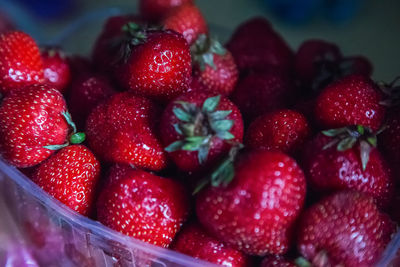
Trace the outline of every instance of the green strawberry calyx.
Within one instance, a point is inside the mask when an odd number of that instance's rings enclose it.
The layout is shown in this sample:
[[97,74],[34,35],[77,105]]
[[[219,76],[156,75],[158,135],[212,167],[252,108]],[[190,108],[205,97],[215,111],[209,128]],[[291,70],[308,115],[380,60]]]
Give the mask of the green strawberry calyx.
[[71,144],[78,144],[83,143],[86,137],[85,133],[81,132],[77,132],[77,129],[75,124],[72,120],[71,114],[67,111],[63,111],[65,112],[62,112],[62,115],[68,124],[72,129],[72,133],[69,135],[68,140],[66,143],[59,145],[48,145],[43,147],[50,150],[58,150],[65,147],[69,146]]
[[217,110],[221,98],[220,94],[216,96],[207,98],[200,107],[192,103],[181,101],[176,102],[177,105],[173,108],[173,112],[180,122],[174,125],[175,130],[183,139],[173,142],[164,149],[168,152],[172,152],[181,150],[188,151],[197,151],[199,163],[203,164],[206,162],[211,145],[214,138],[218,138],[224,140],[230,140],[234,139],[234,135],[228,131],[232,129],[234,122],[226,117],[233,111],[229,110]]
[[191,51],[192,57],[194,63],[199,65],[201,71],[204,71],[207,65],[214,69],[216,69],[214,62],[214,54],[222,56],[226,54],[227,50],[222,46],[220,42],[215,39],[204,34],[201,34],[195,42],[191,47]]
[[362,169],[365,170],[367,166],[369,159],[370,153],[372,149],[377,147],[377,135],[384,131],[386,127],[383,127],[375,133],[370,128],[360,125],[355,125],[336,129],[325,130],[321,132],[326,136],[334,138],[322,148],[325,150],[332,147],[336,145],[336,149],[339,151],[345,151],[354,147],[358,142],[359,146],[361,163],[362,163]]

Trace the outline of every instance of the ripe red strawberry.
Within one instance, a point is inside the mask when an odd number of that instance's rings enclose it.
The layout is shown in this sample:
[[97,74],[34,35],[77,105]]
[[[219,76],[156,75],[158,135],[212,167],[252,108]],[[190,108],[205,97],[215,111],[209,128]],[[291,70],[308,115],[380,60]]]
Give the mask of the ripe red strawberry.
[[294,98],[295,90],[290,78],[280,72],[269,70],[268,72],[258,73],[251,73],[239,81],[231,97],[233,102],[238,106],[246,120],[250,121],[259,116],[263,115],[264,113],[279,109],[284,108],[290,103],[292,98]]
[[393,179],[387,164],[379,152],[374,146],[376,146],[376,139],[369,130],[359,126],[332,130],[322,132],[326,135],[321,134],[315,137],[309,144],[305,145],[305,151],[303,157],[304,168],[308,181],[315,191],[322,193],[337,191],[345,189],[350,189],[362,192],[374,197],[380,206],[387,206],[391,200],[393,193]]
[[382,94],[378,89],[375,83],[367,77],[358,75],[350,75],[327,86],[321,93],[316,100],[315,115],[318,122],[326,129],[343,127],[358,124],[371,128],[373,130],[377,130],[381,126],[384,116],[385,108],[378,103],[382,100]]
[[105,100],[115,93],[114,89],[112,87],[109,82],[104,76],[96,74],[84,74],[73,82],[70,88],[67,101],[70,112],[76,124],[79,129],[83,129],[85,125],[87,118],[92,110],[102,101]]
[[299,267],[294,262],[287,259],[281,256],[275,255],[271,255],[266,257],[265,257],[262,262],[260,267]]
[[390,240],[395,227],[387,215],[380,212],[372,199],[358,192],[343,191],[324,199],[307,210],[302,216],[302,220],[300,226],[297,246],[300,252],[304,257],[312,262],[313,266],[319,267],[326,266],[371,266],[378,260],[386,246]]
[[68,131],[68,125],[64,116],[66,113],[66,104],[60,92],[46,85],[32,85],[26,88],[11,91],[2,101],[0,105],[0,153],[9,163],[18,167],[28,167],[33,166],[41,162],[51,155],[55,151],[45,148],[45,146],[54,145],[60,145],[66,142]]
[[109,98],[107,101],[100,104],[92,111],[88,118],[86,126],[86,131],[89,145],[96,155],[109,162],[132,164],[140,168],[144,168],[157,171],[163,169],[166,165],[166,157],[162,146],[157,138],[154,129],[158,122],[158,117],[159,111],[157,106],[148,99],[125,92],[116,94]]
[[92,204],[94,200],[94,193],[100,174],[100,164],[91,151],[82,145],[72,145],[61,149],[44,162],[38,167],[33,175],[32,180],[52,196],[79,213],[87,216],[91,210]]
[[301,113],[291,110],[280,110],[268,113],[259,117],[254,121],[249,126],[245,140],[247,146],[251,148],[276,149],[281,150],[284,152],[294,152],[303,144],[310,134],[311,131],[306,118]]
[[196,201],[196,212],[199,220],[208,231],[226,244],[251,255],[284,254],[288,249],[291,242],[292,228],[302,208],[305,196],[306,186],[303,172],[294,160],[281,152],[263,151],[263,150],[251,152],[238,159],[234,167],[229,165],[225,170],[219,170],[223,179],[233,180],[228,184],[224,181],[220,181],[213,187],[208,188],[201,192]]
[[114,181],[104,188],[97,203],[97,208],[98,220],[105,225],[117,231],[135,238],[158,246],[167,247],[172,241],[187,216],[190,205],[184,188],[178,183],[170,179],[157,176],[141,170],[137,170],[124,166],[119,166],[125,170],[119,171],[119,178],[110,177],[108,178]]
[[243,121],[239,110],[232,102],[225,98],[195,91],[182,95],[169,104],[163,114],[160,125],[161,138],[164,145],[167,146],[166,151],[169,152],[172,159],[181,170],[189,172],[207,168],[216,161],[229,152],[230,148],[234,145],[241,142],[243,137]]
[[159,30],[146,30],[133,23],[128,23],[123,27],[124,39],[120,45],[121,58],[115,71],[115,75],[122,87],[128,89],[132,92],[145,96],[155,98],[163,101],[170,100],[187,91],[191,78],[191,59],[189,47],[182,35],[170,30],[163,31]]
[[293,53],[289,47],[279,34],[273,30],[270,23],[264,18],[260,17],[256,17],[245,22],[238,27],[231,38],[227,45],[227,47],[231,52],[240,70],[253,69],[264,69],[267,67],[272,67],[281,69],[289,72],[293,66],[293,62],[294,58]]
[[139,8],[140,14],[148,20],[155,21],[159,21],[163,18],[173,9],[182,5],[186,3],[191,3],[194,1],[192,0],[140,0],[139,3]]
[[166,29],[170,29],[182,34],[190,46],[198,39],[201,34],[208,34],[208,28],[207,23],[200,10],[197,6],[192,3],[188,3],[177,7],[171,10],[166,17],[162,23]]
[[66,88],[69,84],[71,79],[71,75],[70,68],[65,55],[61,49],[55,48],[46,48],[42,50],[41,55],[44,69],[44,73],[45,83],[46,83],[60,91],[62,93],[64,93]]
[[34,40],[28,35],[22,32],[16,31],[12,31],[0,35],[0,93],[6,94],[18,88],[33,84],[39,84],[44,82],[43,69],[43,64],[40,55],[39,49]]
[[206,36],[207,35],[200,35],[196,42],[192,47],[193,67],[193,80],[196,80],[201,90],[224,95],[229,95],[235,87],[238,77],[238,70],[232,55],[229,51],[222,47],[222,45],[216,40]]
[[198,259],[201,259],[218,265],[236,267],[244,267],[249,266],[249,258],[243,253],[237,250],[228,247],[223,243],[208,234],[201,226],[196,223],[192,223],[184,227],[179,233],[172,244],[172,249]]

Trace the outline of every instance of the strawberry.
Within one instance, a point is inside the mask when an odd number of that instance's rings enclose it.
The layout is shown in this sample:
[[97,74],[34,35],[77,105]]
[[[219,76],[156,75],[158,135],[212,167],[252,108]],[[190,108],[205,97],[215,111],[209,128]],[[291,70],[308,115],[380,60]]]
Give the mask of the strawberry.
[[363,75],[369,77],[371,76],[373,72],[373,68],[372,64],[369,60],[369,59],[363,56],[349,56],[351,57],[346,57],[342,60],[341,65],[342,69],[346,70],[347,73],[358,74]]
[[287,259],[281,256],[275,255],[272,255],[265,257],[262,262],[260,267],[292,267],[303,266],[301,265],[296,265],[294,262]]
[[189,47],[182,35],[170,30],[165,31],[144,29],[133,23],[128,23],[123,28],[123,39],[120,45],[120,59],[115,70],[115,75],[122,87],[128,89],[132,92],[145,96],[155,98],[162,101],[170,100],[187,91],[191,78],[191,59]]
[[89,146],[98,156],[105,160],[110,162],[132,164],[140,168],[144,168],[157,171],[163,169],[166,165],[166,157],[162,146],[157,138],[154,129],[158,122],[158,107],[148,99],[125,92],[113,95],[107,101],[100,104],[91,112],[88,118],[86,126],[86,130]]
[[[396,176],[400,178],[399,173],[400,175],[400,108],[396,107],[389,110],[385,122],[386,128],[379,137],[379,141],[382,146],[385,156],[390,164],[392,168],[395,172]],[[400,181],[400,179],[396,180]]]
[[196,42],[192,47],[193,67],[193,79],[198,82],[200,90],[207,91],[218,94],[229,95],[235,87],[238,77],[238,70],[231,53],[224,48],[222,46],[218,41],[204,35],[200,35]]
[[66,104],[60,92],[46,85],[32,85],[25,88],[13,90],[5,97],[0,105],[0,153],[9,163],[18,167],[28,167],[33,166],[41,162],[50,156],[54,151],[45,147],[51,145],[61,145],[66,142],[67,136],[69,130],[66,118]]
[[376,136],[373,135],[371,130],[361,126],[352,126],[354,127],[343,128],[325,131],[318,135],[305,146],[305,150],[303,156],[304,169],[310,184],[315,191],[323,193],[348,189],[356,190],[367,194],[375,198],[379,206],[387,206],[393,195],[393,178],[386,162],[376,148]]
[[192,257],[204,260],[218,265],[236,267],[242,267],[249,266],[249,258],[244,253],[226,246],[226,245],[208,234],[198,223],[191,223],[183,228],[177,236],[172,244],[171,248],[176,251],[183,253]]
[[107,78],[101,75],[95,74],[83,74],[73,82],[70,88],[67,101],[69,108],[71,114],[79,129],[84,128],[87,118],[92,110],[96,107],[98,103],[108,98],[115,93],[115,92]]
[[218,95],[216,96],[195,91],[180,96],[168,105],[162,116],[160,125],[161,139],[173,161],[181,170],[189,172],[207,168],[217,160],[226,154],[234,144],[241,142],[243,137],[243,121],[239,110],[231,101]]
[[240,25],[235,31],[227,45],[228,50],[231,52],[240,70],[255,69],[263,69],[266,67],[272,67],[288,71],[292,70],[294,57],[293,53],[289,47],[279,34],[273,30],[270,23],[264,18],[260,17],[256,17],[249,20]]
[[100,175],[100,164],[91,151],[82,145],[72,145],[61,149],[49,158],[38,167],[32,177],[32,180],[49,194],[80,214],[89,215],[94,198],[94,191]]
[[238,159],[234,165],[226,163],[224,168],[218,168],[213,175],[212,186],[200,192],[196,200],[196,212],[199,220],[207,231],[228,245],[251,255],[282,254],[287,252],[291,242],[292,228],[302,208],[305,196],[306,186],[303,172],[294,160],[281,152],[265,151],[261,150],[249,152]]
[[326,266],[372,266],[378,260],[389,241],[395,229],[394,225],[386,214],[380,212],[372,199],[358,192],[342,191],[326,198],[317,203],[304,212],[300,225],[297,245],[300,252],[304,257],[312,262],[313,266],[319,267]]
[[192,0],[140,0],[139,3],[139,10],[141,15],[147,19],[153,21],[158,21],[165,17],[169,12],[175,8],[185,4],[186,3],[191,3],[194,1]]
[[0,93],[6,94],[21,87],[34,84],[39,84],[44,82],[43,67],[39,49],[36,43],[30,36],[25,33],[17,31],[12,31],[0,35]]
[[175,31],[183,35],[189,45],[192,45],[198,38],[201,34],[208,34],[208,28],[207,23],[201,12],[197,6],[191,3],[188,3],[177,7],[171,10],[166,17],[162,23],[166,29],[170,29]]
[[259,117],[251,123],[247,131],[245,140],[248,147],[256,149],[258,148],[269,149],[276,149],[281,150],[284,152],[293,152],[299,148],[303,144],[310,134],[311,131],[306,118],[301,113],[291,110],[278,110],[278,111],[267,113],[264,115]]
[[316,100],[315,113],[316,119],[324,129],[343,127],[358,124],[371,128],[373,130],[377,130],[381,126],[384,116],[385,108],[378,103],[382,100],[382,94],[378,89],[375,83],[367,77],[358,75],[350,75],[327,86],[321,93]]
[[295,93],[294,87],[289,77],[286,75],[276,71],[270,70],[268,72],[258,73],[251,73],[239,81],[231,97],[233,102],[238,106],[246,120],[250,121],[264,113],[287,107]]
[[93,70],[92,62],[87,58],[83,56],[77,55],[67,56],[67,61],[70,68],[70,72],[72,80],[74,80],[82,75],[84,75],[95,72]]
[[41,55],[44,69],[44,73],[45,83],[49,84],[64,94],[66,87],[70,84],[71,75],[70,68],[65,55],[61,49],[57,48],[46,48],[42,50]]
[[97,203],[97,208],[98,220],[105,225],[117,231],[135,238],[158,246],[167,247],[172,241],[187,216],[189,207],[189,202],[184,188],[178,183],[170,179],[157,176],[141,170],[136,170],[126,166],[120,166],[123,170],[118,171],[119,177],[109,177],[113,182],[103,189]]

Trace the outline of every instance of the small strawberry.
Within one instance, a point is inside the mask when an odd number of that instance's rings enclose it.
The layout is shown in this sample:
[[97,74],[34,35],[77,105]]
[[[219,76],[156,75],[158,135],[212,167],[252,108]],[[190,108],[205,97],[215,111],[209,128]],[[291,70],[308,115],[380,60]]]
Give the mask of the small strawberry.
[[270,70],[262,73],[251,73],[239,81],[231,97],[233,102],[238,106],[246,120],[250,121],[257,117],[262,115],[267,112],[273,111],[278,109],[285,108],[291,101],[294,97],[295,93],[294,86],[289,77],[288,76],[277,71]]
[[44,73],[45,83],[46,83],[60,91],[62,93],[64,93],[66,88],[69,84],[71,79],[71,75],[70,68],[65,55],[61,49],[57,48],[46,48],[42,50],[41,55],[44,69]]
[[378,89],[375,83],[367,77],[358,75],[350,75],[327,86],[321,93],[316,100],[315,113],[316,118],[320,125],[326,129],[343,127],[356,124],[360,124],[373,130],[377,130],[381,125],[384,117],[385,109],[380,103],[382,99],[382,94]]
[[293,53],[287,44],[278,33],[273,30],[270,23],[264,18],[260,17],[256,17],[245,22],[238,27],[231,38],[227,45],[228,50],[231,52],[240,70],[255,69],[264,69],[267,67],[272,67],[287,71],[292,71],[294,57]]
[[88,118],[86,126],[86,131],[89,145],[96,155],[109,162],[132,164],[140,168],[144,168],[157,171],[163,169],[166,165],[166,156],[154,130],[158,122],[158,117],[159,111],[156,105],[148,99],[125,92],[113,95],[107,101],[100,104],[92,111]]
[[309,144],[305,145],[305,149],[303,157],[304,169],[307,175],[308,181],[315,191],[322,193],[350,189],[359,191],[367,194],[375,198],[379,206],[387,206],[393,195],[393,179],[387,164],[379,152],[376,148],[376,137],[370,129],[360,126],[353,126],[351,127],[323,131],[323,134],[317,135]]
[[61,149],[49,158],[38,167],[32,177],[32,180],[52,196],[79,213],[85,215],[89,215],[94,198],[94,193],[100,174],[100,164],[93,154],[83,145],[72,145]]
[[170,30],[146,30],[133,23],[128,23],[123,28],[123,39],[120,44],[120,59],[115,70],[115,75],[122,87],[128,89],[132,92],[149,97],[155,98],[163,101],[170,100],[187,91],[191,78],[191,59],[189,47],[182,35]]
[[139,8],[140,14],[148,20],[155,21],[159,21],[166,16],[169,12],[175,8],[185,4],[187,3],[191,3],[194,1],[192,0],[140,0],[139,3]]
[[206,168],[223,156],[228,153],[230,149],[233,145],[241,142],[243,137],[243,122],[240,112],[236,106],[227,99],[220,96],[215,96],[195,91],[182,95],[169,104],[163,114],[160,125],[161,138],[164,145],[167,146],[165,150],[170,153],[171,158],[180,169],[188,172]]
[[201,34],[208,34],[208,28],[207,23],[200,10],[197,6],[191,3],[188,3],[177,7],[171,10],[166,17],[162,23],[166,29],[170,29],[175,31],[183,35],[189,45],[192,45],[198,38]]
[[232,55],[229,51],[222,47],[222,45],[216,40],[201,34],[192,47],[193,73],[193,80],[197,81],[201,90],[224,95],[229,95],[235,87],[238,77],[238,71]]
[[83,74],[73,82],[69,90],[67,101],[70,112],[76,124],[79,129],[83,129],[85,125],[87,118],[92,110],[102,101],[105,100],[115,93],[114,89],[113,89],[108,80],[104,76],[96,74]]
[[395,227],[387,215],[380,212],[372,199],[358,192],[342,191],[326,198],[311,207],[303,214],[299,230],[298,241],[297,245],[300,252],[305,258],[311,261],[312,265],[317,267],[334,266],[372,266],[378,260],[389,241],[395,229]]
[[260,267],[296,267],[301,266],[303,265],[298,265],[294,263],[294,262],[287,259],[282,256],[275,255],[271,255],[266,257],[265,257],[262,262]]
[[189,202],[184,188],[178,183],[170,179],[160,177],[144,171],[135,169],[125,166],[121,166],[122,170],[118,171],[119,178],[109,177],[113,182],[103,189],[97,203],[97,208],[98,220],[105,225],[117,231],[148,243],[164,247],[169,246],[188,214],[189,206]]
[[245,140],[246,145],[251,148],[276,149],[281,150],[284,152],[294,152],[303,144],[310,134],[311,131],[306,118],[301,113],[291,110],[279,110],[277,111],[268,113],[258,118],[250,124]]
[[32,85],[24,88],[11,91],[2,101],[0,105],[0,153],[9,163],[18,167],[28,167],[33,166],[41,162],[50,156],[54,151],[45,147],[48,146],[65,144],[69,130],[67,120],[68,115],[66,111],[66,105],[62,95],[59,91],[46,85]]
[[239,158],[235,164],[225,164],[224,168],[219,168],[213,175],[212,186],[200,192],[196,200],[196,211],[198,219],[209,232],[225,243],[250,255],[283,254],[288,250],[291,242],[292,228],[302,208],[305,196],[306,186],[303,172],[294,160],[281,152],[263,151],[252,151]]
[[43,67],[39,49],[36,43],[30,36],[25,33],[17,31],[12,31],[0,35],[0,93],[6,94],[21,87],[34,84],[40,84],[44,82]]
[[204,260],[218,265],[234,267],[244,267],[249,266],[249,258],[243,253],[237,250],[228,247],[223,243],[208,234],[201,226],[196,223],[192,223],[184,227],[179,233],[172,244],[171,248],[176,251],[180,252],[195,258]]

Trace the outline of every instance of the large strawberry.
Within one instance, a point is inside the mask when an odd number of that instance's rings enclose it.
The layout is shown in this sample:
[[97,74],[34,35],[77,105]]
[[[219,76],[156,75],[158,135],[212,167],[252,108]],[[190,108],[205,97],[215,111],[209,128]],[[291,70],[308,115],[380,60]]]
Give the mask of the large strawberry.
[[291,243],[292,228],[302,208],[305,196],[306,185],[303,172],[294,160],[281,152],[264,151],[260,150],[247,153],[236,161],[234,165],[227,163],[224,169],[218,168],[218,175],[214,175],[212,182],[213,186],[202,191],[196,199],[196,212],[199,220],[209,232],[228,245],[252,255],[283,254],[288,250]]
[[297,245],[301,254],[312,263],[312,266],[320,267],[331,266],[358,266],[363,267],[372,266],[378,260],[386,246],[390,240],[395,228],[389,217],[379,211],[372,198],[367,197],[361,193],[348,191],[343,191],[326,198],[311,207],[303,214],[299,230],[298,241]]
[[243,253],[235,249],[228,247],[223,243],[208,234],[201,226],[196,223],[192,223],[184,227],[179,233],[172,244],[171,248],[176,251],[183,253],[192,257],[204,260],[218,265],[236,267],[244,267],[249,266],[249,258]]
[[232,146],[241,142],[243,137],[243,121],[239,110],[231,101],[218,95],[213,95],[195,91],[182,95],[169,104],[163,114],[160,125],[161,139],[172,159],[181,170],[188,171],[195,171],[203,169],[216,161],[229,151]]
[[91,209],[94,198],[96,185],[100,175],[100,164],[93,154],[83,145],[72,145],[61,149],[40,165],[32,176],[32,180],[52,196],[60,201],[72,209],[84,215],[88,215]]
[[44,69],[44,74],[45,82],[50,85],[54,87],[63,93],[69,84],[71,79],[71,75],[70,68],[65,55],[61,49],[57,48],[44,48],[41,53],[42,60]]
[[189,46],[181,34],[175,32],[170,30],[155,30],[145,29],[134,23],[128,23],[122,29],[123,33],[119,45],[120,57],[115,70],[115,75],[122,87],[126,88],[132,92],[164,101],[173,99],[187,90],[191,79],[191,59]]
[[281,69],[289,72],[293,66],[293,53],[289,47],[279,34],[272,28],[270,23],[264,18],[260,17],[256,17],[249,20],[240,25],[235,31],[227,45],[227,48],[231,51],[240,70],[253,69],[263,69],[267,67],[272,67]]
[[97,208],[98,220],[105,225],[117,231],[143,241],[156,245],[166,247],[171,243],[175,235],[188,215],[189,203],[185,190],[180,184],[170,179],[157,176],[141,170],[136,170],[128,166],[119,166],[120,170],[112,172],[118,174],[118,177],[109,177],[112,181],[105,187],[101,193],[97,203]]
[[194,1],[192,0],[140,0],[139,3],[139,10],[141,15],[147,19],[153,21],[159,21],[163,19],[169,12],[175,8],[180,6],[186,3],[191,3]]
[[315,114],[316,118],[320,125],[326,129],[343,127],[358,124],[371,128],[373,130],[378,130],[383,121],[385,109],[380,103],[382,99],[382,94],[378,89],[376,84],[366,76],[356,75],[350,75],[327,86],[318,97],[316,101]]
[[6,94],[13,90],[29,85],[36,84],[44,83],[43,66],[39,49],[36,43],[30,36],[25,33],[17,31],[12,31],[0,35],[0,93]]
[[268,113],[259,117],[249,125],[245,139],[245,143],[247,146],[252,148],[277,149],[287,152],[294,152],[303,144],[310,134],[311,131],[306,118],[301,113],[291,110],[279,110],[277,111]]
[[166,165],[166,156],[161,144],[156,136],[155,127],[157,125],[159,112],[158,107],[148,99],[125,92],[113,95],[107,101],[100,104],[92,111],[88,118],[86,126],[86,131],[90,147],[96,154],[106,161],[120,163],[132,164],[140,168],[144,168],[152,170],[162,170]]
[[70,118],[67,112],[65,102],[60,92],[55,89],[45,85],[32,85],[25,88],[11,91],[2,101],[0,108],[0,153],[9,163],[18,167],[28,167],[33,166],[41,162],[51,155],[54,151],[48,146],[57,145],[61,145],[67,142],[67,135],[69,130],[68,125]]
[[170,29],[182,34],[190,46],[198,39],[201,34],[208,34],[208,27],[204,17],[201,12],[197,6],[191,3],[188,3],[177,7],[171,10],[166,17],[162,23],[166,29]]
[[321,134],[316,136],[310,143],[305,145],[305,151],[303,157],[304,169],[307,175],[308,181],[313,188],[318,192],[329,192],[350,189],[363,192],[375,198],[380,206],[387,206],[393,195],[393,178],[386,162],[376,148],[376,138],[370,130],[361,126],[354,126],[347,128],[343,128],[325,131]]
[[229,95],[235,87],[238,77],[238,70],[232,55],[229,51],[222,47],[222,45],[216,40],[205,35],[200,35],[192,47],[193,73],[193,78],[198,84],[200,90],[207,91],[218,94]]

